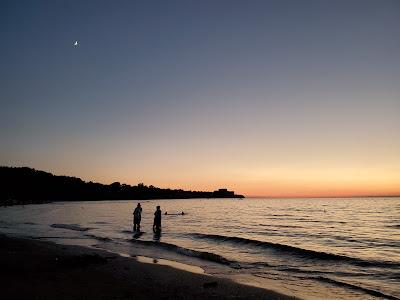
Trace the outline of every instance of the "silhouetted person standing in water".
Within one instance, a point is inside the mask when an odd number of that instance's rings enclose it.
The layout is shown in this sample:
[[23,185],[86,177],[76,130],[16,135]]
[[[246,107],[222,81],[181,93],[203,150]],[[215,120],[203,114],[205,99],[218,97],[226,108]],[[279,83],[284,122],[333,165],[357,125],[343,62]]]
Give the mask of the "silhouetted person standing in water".
[[154,215],[153,232],[160,232],[161,230],[161,213],[160,206],[157,206]]
[[133,231],[140,231],[141,214],[142,212],[141,204],[139,202],[133,213],[134,217],[134,222]]

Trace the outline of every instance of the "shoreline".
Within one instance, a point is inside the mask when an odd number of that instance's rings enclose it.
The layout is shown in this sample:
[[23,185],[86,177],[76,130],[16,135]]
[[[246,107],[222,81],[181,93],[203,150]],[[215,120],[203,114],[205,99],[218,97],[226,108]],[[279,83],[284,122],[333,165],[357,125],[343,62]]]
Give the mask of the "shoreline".
[[126,257],[103,250],[72,245],[62,245],[47,241],[42,241],[12,237],[0,234],[0,279],[4,287],[2,294],[6,299],[16,298],[67,299],[148,299],[156,298],[163,299],[258,299],[296,299],[274,291],[241,284],[228,279],[192,272],[178,268],[172,264],[158,263],[151,263],[151,258],[136,257]]
[[39,205],[57,203],[62,203],[85,202],[104,202],[113,201],[117,202],[124,201],[138,201],[136,202],[143,201],[141,202],[148,201],[154,201],[177,200],[222,200],[226,199],[237,200],[243,200],[248,198],[246,197],[212,197],[208,198],[200,197],[191,197],[189,198],[156,198],[134,199],[97,199],[75,200],[45,200],[41,201],[31,200],[28,201],[12,199],[6,200],[0,200],[0,207],[6,208],[16,206]]

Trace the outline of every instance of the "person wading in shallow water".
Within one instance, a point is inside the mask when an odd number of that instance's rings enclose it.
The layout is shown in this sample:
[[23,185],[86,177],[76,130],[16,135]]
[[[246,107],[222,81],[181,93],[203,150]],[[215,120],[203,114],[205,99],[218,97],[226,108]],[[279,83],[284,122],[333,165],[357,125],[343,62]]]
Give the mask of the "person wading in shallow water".
[[134,217],[134,222],[133,231],[140,231],[141,214],[142,212],[141,204],[139,202],[133,213]]
[[153,232],[160,232],[161,230],[161,213],[160,206],[157,206],[154,215]]

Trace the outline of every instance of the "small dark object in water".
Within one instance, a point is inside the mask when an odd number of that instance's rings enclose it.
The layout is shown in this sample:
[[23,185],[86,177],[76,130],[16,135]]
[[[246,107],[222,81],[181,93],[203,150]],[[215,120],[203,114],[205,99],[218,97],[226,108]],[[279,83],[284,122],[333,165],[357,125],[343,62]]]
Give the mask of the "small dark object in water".
[[215,282],[207,282],[203,284],[203,288],[214,288],[218,286],[218,282],[214,281]]
[[171,213],[165,212],[164,215],[184,215],[186,214],[182,211],[181,213]]

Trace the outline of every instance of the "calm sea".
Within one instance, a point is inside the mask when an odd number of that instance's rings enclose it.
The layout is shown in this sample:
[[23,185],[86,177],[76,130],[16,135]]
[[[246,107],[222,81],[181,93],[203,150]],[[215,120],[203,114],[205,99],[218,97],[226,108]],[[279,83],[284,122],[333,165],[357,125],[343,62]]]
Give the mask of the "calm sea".
[[[307,299],[400,299],[400,198],[353,198],[325,199],[216,199],[178,200],[160,200],[140,201],[143,207],[142,224],[143,235],[135,239],[132,235],[132,211],[138,201],[107,201],[58,203],[0,208],[0,232],[20,236],[78,245],[93,246],[133,256],[141,255],[176,261],[201,267],[206,273],[231,278],[240,282],[278,290]],[[161,236],[152,233],[153,215],[156,205],[160,205],[163,212]],[[184,211],[185,215],[171,215]]]

